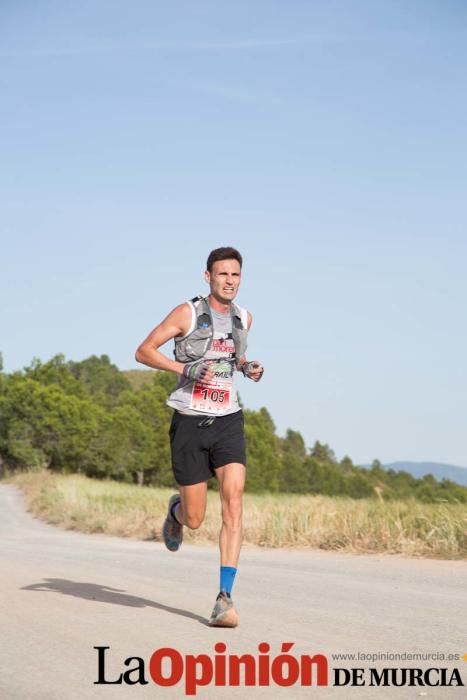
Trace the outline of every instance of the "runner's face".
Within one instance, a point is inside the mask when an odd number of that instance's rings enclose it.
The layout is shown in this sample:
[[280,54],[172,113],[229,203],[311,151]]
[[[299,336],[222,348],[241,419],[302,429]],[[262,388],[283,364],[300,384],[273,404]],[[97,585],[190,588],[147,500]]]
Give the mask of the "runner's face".
[[226,260],[218,261],[213,264],[211,272],[206,271],[205,276],[206,281],[209,283],[212,296],[218,301],[222,303],[230,303],[235,297],[237,293],[241,278],[241,270],[239,262],[233,258]]

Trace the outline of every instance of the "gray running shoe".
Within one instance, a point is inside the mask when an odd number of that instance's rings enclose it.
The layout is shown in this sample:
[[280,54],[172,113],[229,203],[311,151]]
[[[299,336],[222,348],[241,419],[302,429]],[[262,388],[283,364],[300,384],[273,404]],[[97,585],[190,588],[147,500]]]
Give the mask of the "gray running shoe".
[[162,533],[165,544],[168,550],[174,552],[179,549],[183,539],[183,526],[172,516],[171,511],[173,505],[181,501],[179,494],[175,494],[169,499],[167,516],[163,524]]
[[209,623],[211,626],[228,627],[236,627],[239,623],[239,618],[229,594],[222,590],[218,595],[211,616]]

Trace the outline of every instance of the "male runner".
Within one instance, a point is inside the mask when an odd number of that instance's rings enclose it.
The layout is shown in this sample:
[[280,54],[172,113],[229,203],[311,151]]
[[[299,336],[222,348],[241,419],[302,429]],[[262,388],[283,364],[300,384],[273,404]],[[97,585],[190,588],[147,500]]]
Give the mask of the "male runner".
[[[176,372],[178,384],[166,403],[174,409],[170,432],[172,465],[179,492],[170,498],[167,516],[163,526],[164,541],[169,551],[177,551],[181,545],[184,525],[192,529],[198,529],[205,518],[208,479],[214,476],[218,479],[222,513],[222,524],[220,532],[220,589],[210,620],[210,625],[234,627],[239,623],[231,596],[242,540],[242,498],[244,489],[246,457],[243,418],[234,386],[234,373],[236,369],[255,382],[259,381],[264,371],[260,362],[246,360],[247,335],[252,323],[252,314],[233,303],[241,281],[242,255],[231,246],[212,250],[208,258],[205,279],[211,288],[207,298],[199,297],[178,306],[149,334],[136,351],[136,360],[156,369]],[[175,360],[170,360],[158,348],[171,339],[175,341]]]

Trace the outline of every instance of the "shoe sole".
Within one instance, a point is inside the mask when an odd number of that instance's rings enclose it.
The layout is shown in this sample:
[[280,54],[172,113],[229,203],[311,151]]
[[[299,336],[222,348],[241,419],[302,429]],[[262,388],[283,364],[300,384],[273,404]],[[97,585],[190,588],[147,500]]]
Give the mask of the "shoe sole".
[[[170,517],[170,512],[173,500],[175,498],[176,494],[169,499],[167,515],[162,528],[162,534],[164,543],[168,551],[173,552],[178,551],[182,543],[183,539],[183,529],[182,532],[182,537],[180,542],[174,547],[170,547],[167,543],[168,536],[166,535],[166,531],[167,523]],[[179,498],[177,502],[180,502]]]
[[231,608],[231,609],[219,615],[215,618],[211,618],[208,625],[215,627],[228,627],[232,628],[238,626],[239,622],[239,617],[235,609]]
[[167,550],[171,552],[175,552],[179,550],[180,548],[180,544],[177,544],[174,546],[173,547],[169,546],[163,534],[164,543],[166,547]]

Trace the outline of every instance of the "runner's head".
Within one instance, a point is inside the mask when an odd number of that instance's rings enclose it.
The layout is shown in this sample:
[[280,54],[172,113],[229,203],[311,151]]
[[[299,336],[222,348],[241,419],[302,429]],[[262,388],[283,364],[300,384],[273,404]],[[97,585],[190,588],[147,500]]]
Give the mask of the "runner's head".
[[214,298],[221,303],[230,303],[235,297],[237,293],[241,278],[242,258],[241,254],[235,249],[231,247],[222,247],[212,251],[208,257],[205,278],[210,286],[211,294]]

